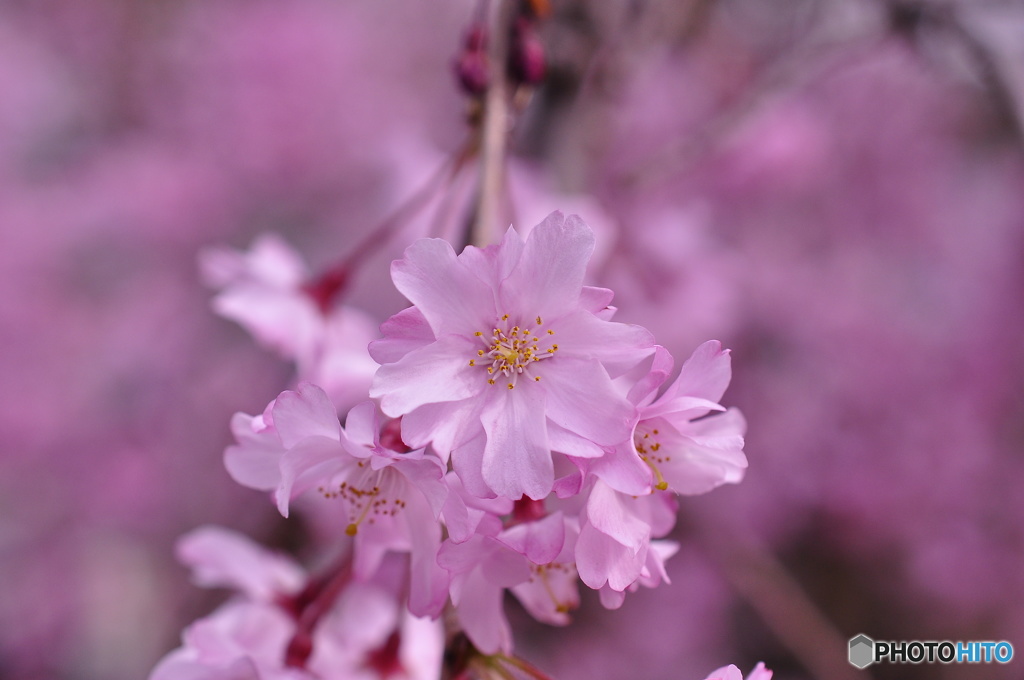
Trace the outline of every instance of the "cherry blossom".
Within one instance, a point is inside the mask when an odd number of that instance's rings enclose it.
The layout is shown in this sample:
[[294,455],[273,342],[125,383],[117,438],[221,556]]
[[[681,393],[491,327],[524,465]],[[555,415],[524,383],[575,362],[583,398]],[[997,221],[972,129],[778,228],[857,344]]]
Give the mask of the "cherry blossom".
[[470,490],[479,495],[542,498],[551,491],[554,480],[551,450],[591,458],[628,439],[636,408],[617,392],[611,380],[632,368],[653,352],[653,339],[643,328],[603,320],[597,313],[610,303],[609,291],[583,287],[585,269],[594,245],[593,233],[579,218],[554,213],[532,230],[525,243],[511,227],[500,244],[483,249],[468,247],[458,257],[447,242],[427,238],[414,243],[391,268],[396,287],[415,305],[381,326],[386,337],[371,347],[371,354],[381,363],[370,392],[387,415],[403,418],[403,437],[413,446],[433,445],[443,457],[451,453],[456,471]]

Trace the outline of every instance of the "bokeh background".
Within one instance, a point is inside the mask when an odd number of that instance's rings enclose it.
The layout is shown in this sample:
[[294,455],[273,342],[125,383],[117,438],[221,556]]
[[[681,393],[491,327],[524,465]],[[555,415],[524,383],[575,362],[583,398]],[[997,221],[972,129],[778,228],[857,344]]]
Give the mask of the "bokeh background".
[[[679,359],[712,336],[734,350],[734,382],[724,400],[747,415],[749,472],[744,483],[683,501],[671,586],[638,593],[614,613],[588,598],[568,629],[541,627],[510,603],[521,654],[559,678],[697,678],[728,662],[748,668],[763,658],[780,678],[1020,678],[1022,658],[1005,667],[895,666],[850,675],[844,644],[858,632],[879,639],[1009,640],[1024,654],[1024,116],[1024,6],[1013,0],[608,0],[554,0],[540,31],[548,73],[516,120],[506,188],[507,219],[532,224],[554,208],[582,214],[602,240],[591,270],[592,282],[616,289],[620,319],[648,326]],[[313,273],[327,270],[424,185],[470,136],[470,103],[453,78],[452,63],[479,5],[468,0],[159,0],[5,0],[0,5],[0,675],[10,680],[135,680],[176,644],[183,625],[210,610],[217,596],[192,587],[172,554],[176,536],[203,523],[222,523],[272,545],[308,551],[301,522],[283,522],[261,494],[235,486],[220,463],[233,411],[256,412],[294,381],[294,367],[212,312],[197,260],[209,246],[247,247],[259,233],[278,232],[308,259]],[[343,300],[382,321],[403,306],[388,282],[387,265],[416,236],[460,229],[472,205],[472,165],[461,182],[434,188],[436,205],[402,221],[393,239],[363,258]]]

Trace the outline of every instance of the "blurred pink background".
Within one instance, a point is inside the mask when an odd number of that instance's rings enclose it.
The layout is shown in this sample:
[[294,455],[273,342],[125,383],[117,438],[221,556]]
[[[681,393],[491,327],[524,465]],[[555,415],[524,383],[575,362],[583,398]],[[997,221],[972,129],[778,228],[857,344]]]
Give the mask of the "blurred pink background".
[[[708,337],[733,349],[734,381],[724,400],[748,416],[746,481],[681,503],[680,552],[669,564],[673,585],[631,596],[622,610],[607,613],[590,597],[567,629],[544,628],[510,605],[521,654],[558,678],[696,678],[723,664],[766,661],[780,679],[812,677],[815,653],[845,666],[845,640],[861,632],[878,639],[1009,640],[1024,654],[1024,63],[1024,9],[1016,2],[687,0],[672,2],[554,0],[541,31],[549,72],[517,123],[511,147],[506,218],[527,227],[554,209],[579,213],[599,234],[592,281],[616,289],[619,319],[648,326],[679,360]],[[192,587],[172,554],[175,537],[200,524],[220,523],[301,555],[310,538],[299,521],[281,521],[263,495],[235,486],[221,466],[231,413],[257,411],[294,380],[294,369],[213,311],[199,274],[199,252],[213,245],[247,248],[257,235],[276,231],[323,273],[422,186],[468,137],[467,106],[451,70],[475,3],[317,0],[169,0],[162,2],[46,0],[0,4],[0,446],[0,677],[15,680],[139,679],[176,643],[182,626],[213,607],[212,595]],[[473,183],[439,188],[431,210],[404,221],[392,241],[363,259],[344,300],[381,321],[402,307],[386,267],[414,237],[459,228]],[[875,666],[875,678],[976,678],[978,667]],[[985,669],[988,678],[1020,678],[1019,661]]]

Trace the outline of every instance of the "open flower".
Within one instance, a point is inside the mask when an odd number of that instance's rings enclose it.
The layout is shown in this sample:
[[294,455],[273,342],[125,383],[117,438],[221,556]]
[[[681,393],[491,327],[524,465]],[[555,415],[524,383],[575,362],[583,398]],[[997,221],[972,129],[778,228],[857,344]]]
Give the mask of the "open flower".
[[219,290],[212,304],[217,313],[242,325],[261,343],[296,363],[299,378],[320,384],[342,410],[364,399],[377,365],[368,355],[365,347],[375,335],[375,322],[369,314],[349,305],[333,304],[326,296],[319,296],[306,265],[298,254],[281,238],[273,234],[265,234],[257,238],[248,252],[240,252],[225,248],[210,248],[202,253],[200,264],[207,284]]
[[381,442],[381,426],[373,402],[363,402],[349,411],[344,429],[340,426],[333,404],[321,388],[305,382],[295,391],[285,391],[258,417],[236,414],[232,424],[238,443],[225,451],[226,468],[239,483],[262,490],[274,490],[279,511],[287,518],[291,499],[313,488],[326,499],[340,503],[348,519],[346,534],[355,537],[354,573],[358,580],[371,577],[388,551],[410,552],[411,562],[410,610],[417,615],[436,614],[444,604],[447,577],[435,562],[441,539],[439,517],[448,493],[442,462],[422,449],[400,452],[388,447],[404,448],[399,438],[391,437],[386,446]]
[[649,374],[633,385],[628,399],[638,405],[638,420],[631,439],[617,446],[615,452],[591,463],[588,469],[620,492],[635,495],[647,493],[653,488],[688,495],[705,493],[724,483],[737,483],[743,478],[748,462],[743,451],[746,423],[741,413],[735,408],[726,409],[718,403],[731,380],[731,363],[729,351],[722,349],[719,341],[711,340],[700,345],[684,363],[676,380],[656,399],[658,389],[671,371],[671,357],[659,346]]
[[606,321],[597,314],[611,301],[611,291],[583,287],[584,272],[595,243],[592,232],[580,219],[554,213],[532,231],[525,243],[511,227],[500,244],[483,249],[468,247],[458,257],[446,241],[425,238],[413,244],[391,268],[396,287],[415,305],[383,325],[384,339],[371,346],[371,353],[382,365],[375,376],[370,395],[381,400],[382,411],[393,417],[403,416],[403,436],[413,447],[432,443],[442,456],[452,455],[454,468],[468,489],[481,496],[545,498],[554,482],[551,450],[591,459],[629,438],[637,409],[615,389],[612,380],[641,362],[653,352],[653,337],[640,327]]

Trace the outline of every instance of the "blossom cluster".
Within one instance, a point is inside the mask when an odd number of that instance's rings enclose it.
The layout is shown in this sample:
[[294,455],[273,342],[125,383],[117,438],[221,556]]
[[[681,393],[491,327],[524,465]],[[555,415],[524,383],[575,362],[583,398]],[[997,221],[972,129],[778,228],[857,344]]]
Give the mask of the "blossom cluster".
[[[442,239],[419,239],[391,266],[394,285],[412,304],[386,321],[367,351],[377,369],[369,376],[349,369],[363,361],[356,350],[345,378],[333,380],[317,358],[339,351],[330,330],[348,310],[322,310],[283,244],[265,239],[247,256],[216,252],[206,259],[208,278],[223,286],[216,309],[244,323],[262,340],[296,359],[302,377],[326,376],[335,396],[308,379],[276,397],[260,415],[236,414],[231,424],[236,442],[225,451],[225,466],[239,484],[269,493],[284,518],[296,503],[336,522],[343,553],[321,577],[309,577],[295,564],[222,529],[206,528],[185,536],[178,548],[201,584],[235,587],[240,596],[186,631],[183,647],[169,655],[150,677],[155,680],[201,677],[264,678],[437,677],[442,659],[457,639],[472,651],[462,664],[525,663],[512,656],[513,636],[503,608],[506,590],[538,621],[564,626],[580,602],[579,583],[598,591],[605,607],[618,608],[628,592],[669,581],[664,564],[679,546],[667,538],[675,524],[678,494],[698,494],[741,479],[745,470],[743,416],[719,403],[731,377],[730,353],[714,340],[697,347],[672,381],[673,358],[644,327],[613,321],[612,290],[583,285],[595,235],[580,218],[555,212],[524,237],[510,227],[498,245],[468,246],[459,254]],[[353,385],[368,389],[369,399],[347,404]]]

